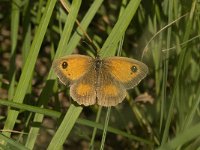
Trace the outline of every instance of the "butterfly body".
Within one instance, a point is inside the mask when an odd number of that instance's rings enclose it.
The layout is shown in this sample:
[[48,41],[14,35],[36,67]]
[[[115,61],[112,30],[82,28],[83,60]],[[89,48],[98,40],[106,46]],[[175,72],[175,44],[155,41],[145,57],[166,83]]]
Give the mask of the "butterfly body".
[[148,72],[148,67],[141,62],[136,60],[124,57],[109,57],[101,59],[100,57],[94,58],[83,55],[71,55],[58,59],[53,62],[53,68],[60,80],[64,84],[70,84],[70,95],[78,104],[82,104],[86,106],[96,104],[103,106],[115,106],[119,103],[123,101],[126,96],[126,90],[134,87],[145,77]]

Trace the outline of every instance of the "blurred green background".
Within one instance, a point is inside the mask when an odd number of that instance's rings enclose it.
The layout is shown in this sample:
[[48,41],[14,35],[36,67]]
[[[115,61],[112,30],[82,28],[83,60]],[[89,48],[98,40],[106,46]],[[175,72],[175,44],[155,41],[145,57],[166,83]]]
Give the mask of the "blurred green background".
[[[0,0],[0,7],[0,130],[0,149],[110,149],[184,149],[188,150],[199,149],[200,145],[200,46],[200,3],[196,0],[189,1],[185,0],[151,0],[147,1],[135,0],[123,0],[119,1],[111,0],[65,1],[68,11],[63,6],[60,1],[48,0],[31,1],[27,0]],[[85,107],[79,106],[70,98],[69,87],[61,84],[52,70],[51,65],[54,58],[76,53],[94,56],[96,50],[83,32],[85,31],[100,50],[101,57],[119,55],[143,61],[149,68],[149,74],[138,86],[128,92],[128,96],[122,103],[115,107],[108,108],[96,106]],[[76,18],[80,22],[79,26],[76,22]]]

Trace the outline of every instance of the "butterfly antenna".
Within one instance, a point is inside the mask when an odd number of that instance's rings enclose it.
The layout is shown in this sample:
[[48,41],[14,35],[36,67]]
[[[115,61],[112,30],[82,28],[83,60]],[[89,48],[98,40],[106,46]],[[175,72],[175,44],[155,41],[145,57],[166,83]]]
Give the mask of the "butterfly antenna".
[[[79,21],[76,19],[76,23],[81,31],[82,31],[83,35],[85,36],[88,41],[92,46],[96,52],[97,57],[98,57],[100,50],[100,49],[97,45],[97,44],[93,42],[93,41],[82,27]],[[63,0],[60,0],[60,1],[62,5],[68,13],[69,11],[69,6],[68,5],[70,4],[65,4],[67,3]]]

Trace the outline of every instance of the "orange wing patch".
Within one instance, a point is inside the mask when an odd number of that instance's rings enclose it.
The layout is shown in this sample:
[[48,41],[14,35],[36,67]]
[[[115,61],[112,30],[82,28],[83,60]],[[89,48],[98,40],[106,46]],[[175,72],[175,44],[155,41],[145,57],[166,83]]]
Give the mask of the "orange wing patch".
[[92,84],[80,82],[81,83],[76,83],[71,86],[70,90],[70,94],[74,101],[76,101],[79,105],[83,105],[82,104],[86,106],[95,104],[96,102],[96,93],[95,88]]
[[148,68],[145,64],[141,62],[136,60],[123,57],[109,57],[111,58],[106,58],[104,61],[106,70],[119,82],[126,88],[131,88],[138,84],[147,74],[148,72]]
[[[126,82],[130,81],[134,78],[139,74],[139,66],[136,64],[133,65],[133,64],[121,61],[115,61],[110,63],[111,67],[112,70],[110,71],[111,73],[112,74],[119,79],[120,82]],[[133,72],[131,68],[135,68],[135,71]]]
[[117,96],[119,93],[120,92],[118,88],[114,85],[105,85],[107,86],[103,86],[102,89],[104,94],[110,96]]
[[76,89],[76,93],[81,96],[83,96],[87,95],[88,92],[92,90],[92,89],[91,85],[87,84],[79,84]]
[[66,85],[69,81],[73,81],[78,79],[84,75],[86,73],[87,73],[89,68],[90,68],[93,58],[91,57],[80,55],[71,55],[55,60],[53,63],[53,68],[55,71],[61,82],[65,84]]
[[126,96],[126,92],[124,88],[120,85],[114,84],[111,84],[107,85],[101,85],[101,86],[97,88],[97,104],[99,105],[108,107],[109,106],[116,106],[117,104],[122,102]]

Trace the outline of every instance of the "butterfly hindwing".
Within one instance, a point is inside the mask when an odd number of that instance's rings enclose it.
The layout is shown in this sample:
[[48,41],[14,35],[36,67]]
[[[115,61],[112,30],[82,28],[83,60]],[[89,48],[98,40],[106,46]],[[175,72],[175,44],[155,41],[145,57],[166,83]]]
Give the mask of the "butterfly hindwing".
[[83,105],[82,104],[86,106],[95,104],[96,102],[96,90],[95,86],[96,80],[96,73],[94,68],[91,68],[87,73],[78,80],[73,83],[70,88],[70,94],[74,101],[75,100],[79,105]]
[[97,87],[96,86],[97,91],[97,104],[103,106],[115,106],[119,103],[123,101],[126,96],[126,91],[124,87],[109,74],[109,70],[105,70],[103,67],[100,71],[99,69]]

